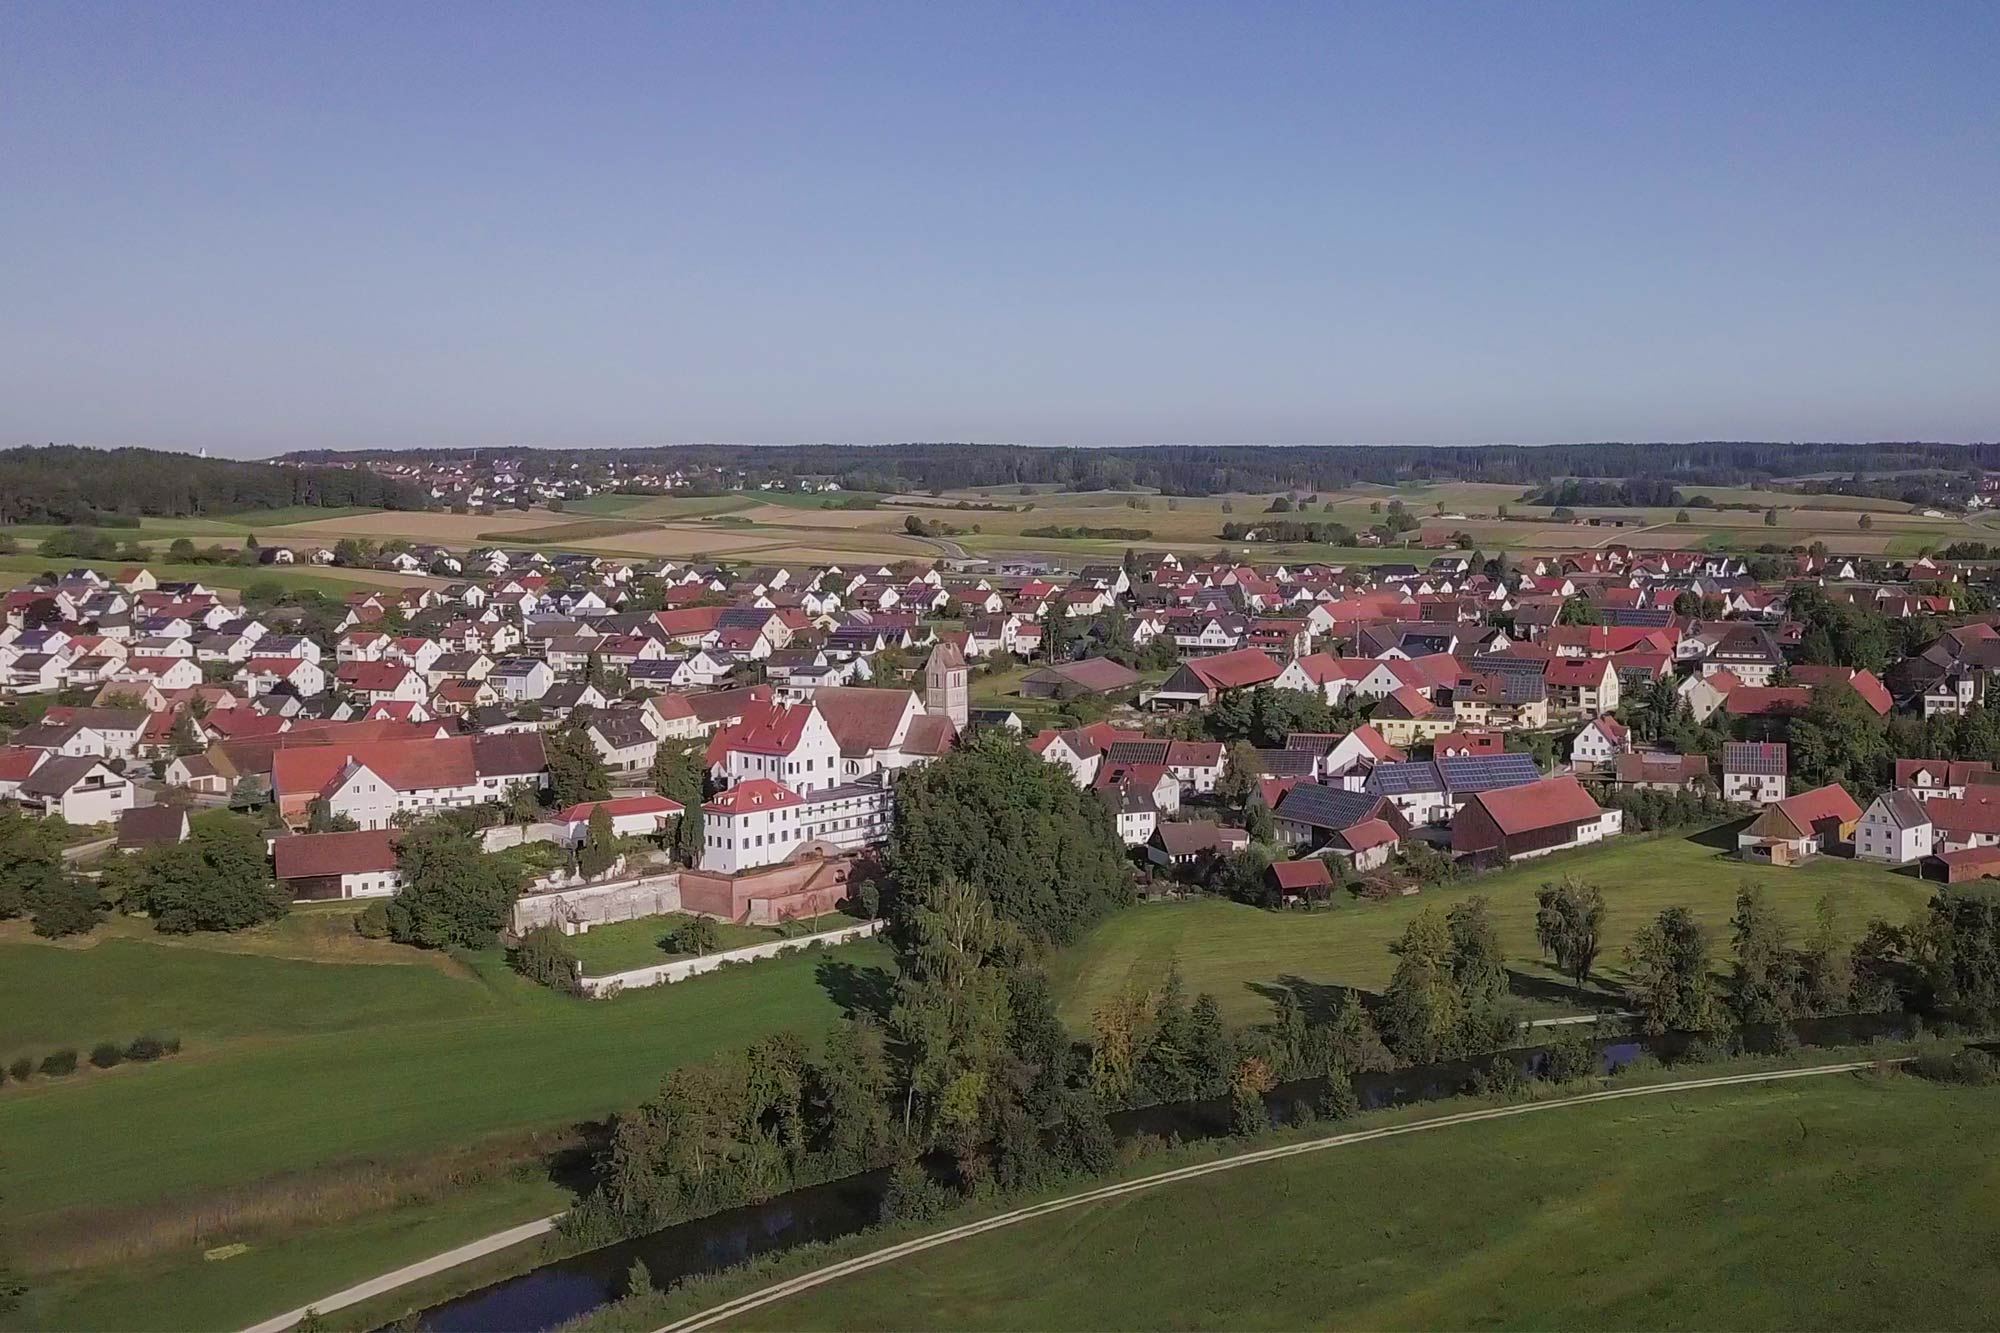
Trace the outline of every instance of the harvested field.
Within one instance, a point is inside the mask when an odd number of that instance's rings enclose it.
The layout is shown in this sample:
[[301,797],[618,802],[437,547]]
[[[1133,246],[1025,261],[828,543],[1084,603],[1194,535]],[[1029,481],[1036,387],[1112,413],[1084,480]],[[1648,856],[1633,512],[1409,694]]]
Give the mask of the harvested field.
[[331,541],[340,537],[364,537],[377,540],[396,537],[455,546],[477,545],[489,539],[481,534],[492,532],[512,534],[546,528],[561,519],[542,511],[502,513],[485,515],[426,512],[421,513],[374,511],[344,517],[290,525],[284,529],[288,542],[313,537]]

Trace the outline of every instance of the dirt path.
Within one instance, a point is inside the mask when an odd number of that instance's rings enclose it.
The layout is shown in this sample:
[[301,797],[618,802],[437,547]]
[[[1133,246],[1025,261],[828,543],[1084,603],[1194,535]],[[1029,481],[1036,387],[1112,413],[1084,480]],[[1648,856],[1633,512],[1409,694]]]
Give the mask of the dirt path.
[[1212,1174],[1315,1152],[1404,1135],[1608,1101],[1851,1072],[1873,1068],[1877,1062],[1863,1061],[1798,1069],[1725,1076],[1585,1094],[1565,1098],[1470,1111],[1370,1130],[1335,1135],[1194,1165],[1051,1200],[881,1249],[763,1288],[659,1329],[654,1333],[693,1333],[807,1290],[944,1245],[1084,1205],[1113,1199]]

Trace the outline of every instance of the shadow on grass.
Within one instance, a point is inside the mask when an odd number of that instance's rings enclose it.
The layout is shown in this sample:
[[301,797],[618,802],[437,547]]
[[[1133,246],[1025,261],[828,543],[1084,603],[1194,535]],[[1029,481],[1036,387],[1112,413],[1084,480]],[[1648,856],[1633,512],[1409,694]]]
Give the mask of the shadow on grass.
[[861,967],[845,960],[821,959],[815,969],[815,979],[848,1018],[865,1013],[879,1020],[887,1020],[895,998],[895,979],[887,970],[876,967]]
[[1508,992],[1514,998],[1557,1006],[1575,1008],[1592,1012],[1609,1012],[1623,1007],[1619,995],[1594,989],[1580,989],[1567,978],[1553,973],[1540,973],[1507,968]]
[[1726,852],[1734,852],[1737,848],[1737,834],[1751,822],[1749,818],[1715,826],[1691,835],[1686,840],[1696,845]]
[[1247,989],[1270,1002],[1274,1012],[1288,994],[1296,999],[1308,1023],[1317,1025],[1331,1021],[1343,997],[1353,993],[1362,1003],[1364,1008],[1372,1009],[1377,996],[1363,989],[1328,983],[1315,982],[1290,974],[1280,976],[1276,982],[1249,981],[1245,983]]

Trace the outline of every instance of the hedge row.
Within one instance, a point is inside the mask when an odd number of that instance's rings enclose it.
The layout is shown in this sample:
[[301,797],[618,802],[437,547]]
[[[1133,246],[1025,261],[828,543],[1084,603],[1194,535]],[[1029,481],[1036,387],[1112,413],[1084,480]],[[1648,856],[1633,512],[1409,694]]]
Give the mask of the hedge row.
[[[176,1036],[160,1036],[144,1034],[123,1045],[106,1041],[93,1046],[87,1056],[88,1063],[97,1068],[106,1069],[128,1061],[149,1062],[179,1053],[182,1041]],[[75,1048],[64,1048],[46,1054],[38,1060],[31,1056],[19,1056],[0,1070],[0,1084],[8,1081],[25,1082],[36,1075],[59,1077],[75,1073],[81,1060]]]

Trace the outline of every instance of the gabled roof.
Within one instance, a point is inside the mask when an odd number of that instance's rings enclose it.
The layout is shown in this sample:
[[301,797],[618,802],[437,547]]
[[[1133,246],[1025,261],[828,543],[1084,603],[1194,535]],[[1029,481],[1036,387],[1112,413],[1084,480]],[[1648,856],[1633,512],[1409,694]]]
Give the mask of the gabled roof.
[[1722,769],[1724,773],[1785,777],[1788,770],[1788,750],[1784,743],[1759,743],[1725,742],[1722,748]]
[[1281,669],[1275,661],[1260,649],[1246,648],[1205,658],[1191,659],[1183,665],[1211,690],[1225,690],[1249,687],[1270,682],[1280,674]]
[[685,807],[676,801],[657,795],[643,795],[576,804],[565,808],[553,816],[553,822],[570,823],[587,823],[598,808],[605,808],[612,818],[637,815],[676,816],[684,812]]
[[743,781],[723,792],[704,804],[705,811],[729,815],[786,807],[803,803],[803,798],[789,787],[768,778],[751,778]]
[[1560,776],[1527,784],[1474,793],[1468,803],[1478,805],[1501,833],[1509,836],[1559,825],[1597,819],[1602,810],[1573,776]]
[[273,844],[274,875],[280,880],[393,870],[397,864],[396,847],[403,835],[401,829],[385,829],[297,835],[277,839]]

